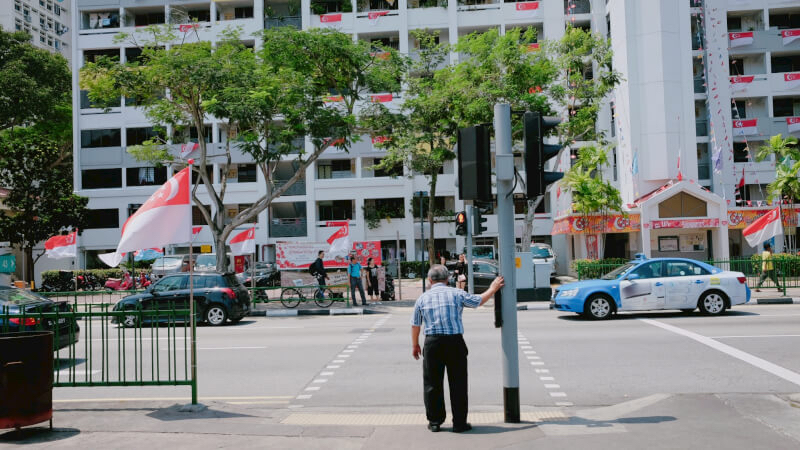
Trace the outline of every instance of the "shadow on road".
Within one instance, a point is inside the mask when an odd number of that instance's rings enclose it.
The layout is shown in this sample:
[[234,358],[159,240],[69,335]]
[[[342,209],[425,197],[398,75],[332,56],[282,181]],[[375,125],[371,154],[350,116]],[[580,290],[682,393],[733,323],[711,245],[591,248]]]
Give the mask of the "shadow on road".
[[[623,312],[615,315],[610,319],[604,322],[611,322],[621,320],[629,320],[646,318],[651,319],[680,318],[707,318],[712,316],[704,315],[698,312],[686,313],[675,311],[669,311],[667,312]],[[577,314],[567,314],[558,316],[558,319],[567,321],[590,322],[595,322],[599,323],[604,321],[596,321]],[[728,311],[721,315],[721,317],[755,316],[759,316],[759,313],[747,311]]]
[[[534,428],[541,423],[523,421],[518,424],[509,425],[508,427],[488,425],[475,425],[471,431],[464,433],[468,435],[475,434],[496,434],[510,432],[514,432]],[[442,431],[453,431],[449,428],[443,428]]]
[[195,420],[200,419],[223,419],[230,418],[255,417],[251,415],[243,414],[207,408],[202,408],[197,411],[187,412],[181,410],[184,406],[177,404],[169,407],[157,409],[146,415],[157,420],[166,421]]
[[26,445],[38,443],[44,443],[53,442],[74,437],[80,434],[80,430],[72,428],[55,428],[51,429],[47,427],[29,427],[0,434],[0,444],[5,445]]
[[673,416],[654,416],[632,417],[622,418],[610,420],[595,420],[574,416],[565,421],[551,422],[544,422],[550,424],[568,426],[581,426],[589,428],[597,428],[610,427],[616,424],[656,424],[666,422],[676,421],[678,419]]

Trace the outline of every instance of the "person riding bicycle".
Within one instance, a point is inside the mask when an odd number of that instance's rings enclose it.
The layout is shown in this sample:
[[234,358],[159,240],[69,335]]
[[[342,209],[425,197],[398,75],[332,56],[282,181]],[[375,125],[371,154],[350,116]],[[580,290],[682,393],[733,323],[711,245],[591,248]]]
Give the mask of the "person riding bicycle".
[[316,278],[319,288],[315,295],[319,298],[324,298],[324,286],[326,285],[326,281],[329,277],[324,266],[323,259],[324,255],[324,251],[318,251],[318,258],[310,265],[309,270],[312,275]]

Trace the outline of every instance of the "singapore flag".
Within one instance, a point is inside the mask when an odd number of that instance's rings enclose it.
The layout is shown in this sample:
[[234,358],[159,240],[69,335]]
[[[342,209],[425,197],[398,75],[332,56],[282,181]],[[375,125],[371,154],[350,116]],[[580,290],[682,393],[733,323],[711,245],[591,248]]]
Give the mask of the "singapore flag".
[[122,236],[112,260],[117,263],[108,265],[117,266],[125,253],[147,248],[161,248],[170,244],[190,242],[192,234],[191,211],[191,168],[187,167],[176,174],[157,190],[124,224],[122,230]]
[[750,45],[754,43],[754,32],[735,32],[729,33],[730,48],[733,48],[743,46]]
[[758,134],[757,119],[745,119],[741,120],[733,120],[733,136],[746,136]]
[[800,29],[790,29],[786,30],[781,30],[782,42],[783,46],[788,45],[800,37]]
[[349,222],[328,222],[327,226],[339,226],[340,228],[331,235],[327,240],[327,242],[330,246],[328,253],[329,257],[336,259],[341,258],[345,258],[348,254],[352,247],[349,234]]
[[234,236],[229,243],[232,255],[236,256],[241,255],[247,255],[255,252],[255,227],[252,227],[241,232]]
[[77,229],[68,235],[57,235],[50,238],[45,242],[45,253],[48,258],[58,259],[63,258],[74,258],[77,253]]
[[784,73],[785,89],[795,89],[800,88],[800,72],[793,73]]
[[789,133],[796,133],[800,132],[800,116],[795,116],[797,117],[787,117],[786,120],[787,126]]
[[760,217],[743,230],[742,234],[748,243],[750,247],[756,247],[761,243],[768,240],[777,235],[782,233],[782,224],[780,210],[779,206]]

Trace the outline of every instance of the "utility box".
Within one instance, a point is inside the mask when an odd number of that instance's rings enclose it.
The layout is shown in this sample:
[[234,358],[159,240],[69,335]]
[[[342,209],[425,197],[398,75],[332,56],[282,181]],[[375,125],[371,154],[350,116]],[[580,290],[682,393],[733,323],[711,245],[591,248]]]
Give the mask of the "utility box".
[[533,272],[533,264],[532,257],[530,252],[516,252],[515,265],[516,270],[515,273],[516,289],[529,289],[534,288],[534,278],[531,276]]

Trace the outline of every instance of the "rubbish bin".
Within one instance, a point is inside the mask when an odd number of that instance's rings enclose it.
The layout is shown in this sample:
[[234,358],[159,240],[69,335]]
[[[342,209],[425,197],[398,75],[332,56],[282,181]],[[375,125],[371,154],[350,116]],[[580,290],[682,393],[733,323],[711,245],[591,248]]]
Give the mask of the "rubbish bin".
[[53,347],[53,333],[48,331],[32,331],[28,332],[0,333],[0,405],[0,429],[21,427],[49,421],[52,428]]

